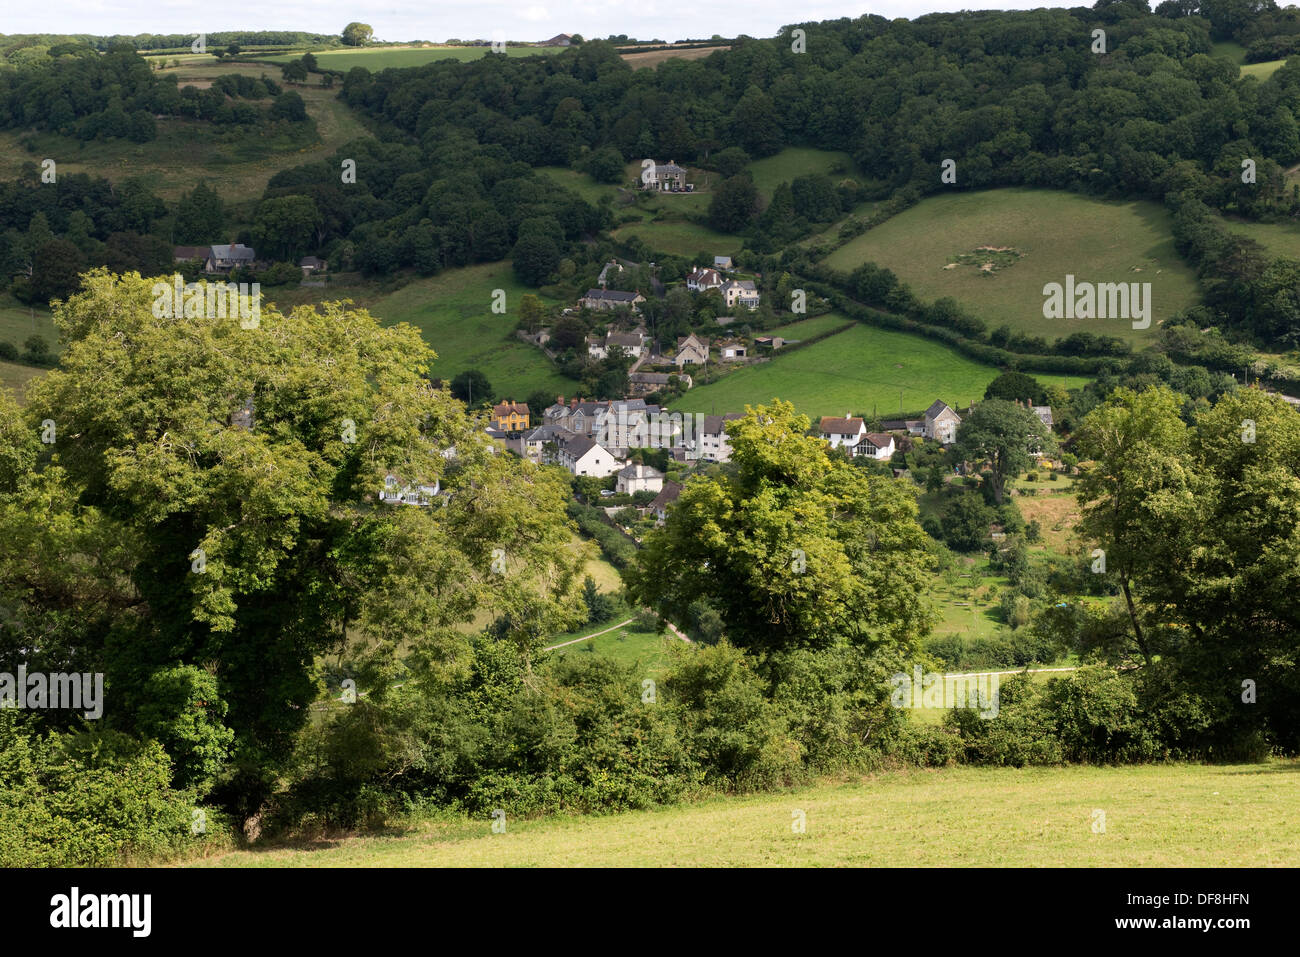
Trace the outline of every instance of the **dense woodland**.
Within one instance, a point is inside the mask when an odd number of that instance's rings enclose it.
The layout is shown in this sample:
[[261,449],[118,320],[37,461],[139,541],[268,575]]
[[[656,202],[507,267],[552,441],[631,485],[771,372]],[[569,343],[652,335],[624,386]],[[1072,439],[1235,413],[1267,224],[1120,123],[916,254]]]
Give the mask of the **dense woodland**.
[[[832,453],[793,406],[776,400],[729,425],[733,461],[692,478],[663,525],[631,545],[559,470],[493,451],[461,401],[429,377],[437,344],[345,303],[264,312],[255,330],[214,318],[158,322],[148,276],[171,266],[169,245],[222,236],[230,219],[221,198],[200,181],[171,209],[144,185],[68,175],[46,189],[35,166],[0,190],[0,263],[12,293],[29,302],[54,300],[64,353],[21,405],[0,392],[0,671],[103,672],[111,704],[98,723],[69,712],[0,710],[0,864],[108,863],[192,850],[207,841],[383,823],[400,814],[452,808],[475,815],[617,810],[806,782],[819,775],[914,765],[1261,759],[1300,751],[1300,476],[1300,416],[1281,400],[1227,376],[1260,350],[1300,346],[1299,266],[1223,229],[1218,214],[1288,221],[1300,208],[1283,170],[1300,159],[1300,59],[1259,83],[1210,49],[1232,39],[1256,52],[1287,47],[1300,22],[1270,4],[1174,2],[1017,13],[970,13],[804,24],[806,53],[792,52],[793,26],[774,39],[743,38],[729,51],[634,72],[607,41],[587,42],[557,55],[347,73],[338,95],[377,131],[326,161],[273,175],[243,235],[283,263],[312,252],[372,278],[509,259],[524,285],[581,288],[612,252],[613,202],[589,203],[535,171],[551,164],[617,183],[632,160],[673,157],[719,176],[707,223],[746,237],[737,261],[777,289],[796,281],[853,319],[933,337],[1007,369],[965,420],[951,451],[932,443],[898,457],[943,505],[923,520],[914,488],[880,464]],[[1204,301],[1161,329],[1157,350],[1139,352],[1103,335],[1041,341],[982,323],[950,300],[927,303],[874,263],[840,275],[791,242],[874,198],[889,216],[939,190],[941,161],[955,159],[959,190],[1019,184],[1165,202],[1179,250],[1198,271]],[[216,95],[175,89],[124,47],[75,44],[0,72],[0,127],[129,140],[139,114],[220,125],[229,112],[271,97],[263,123],[306,123],[274,83],[232,78]],[[1004,616],[1016,625],[1013,647],[985,649],[997,665],[1075,657],[1083,667],[1068,680],[1005,682],[997,721],[958,709],[936,725],[916,724],[890,702],[889,675],[959,659],[927,640],[935,620],[927,590],[958,553],[979,553],[995,521],[1007,538],[990,556],[1007,581]],[[1104,576],[1083,557],[1031,560],[1026,547],[1042,530],[1021,520],[1006,488],[1039,450],[1063,454],[1087,539],[1105,547]],[[648,705],[638,668],[603,657],[548,658],[546,641],[618,609],[687,628],[697,645],[676,647]],[[764,204],[744,166],[791,145],[846,151],[860,174],[797,176]],[[388,474],[441,484],[440,507],[384,507],[374,496]],[[624,593],[600,596],[581,571],[597,545],[573,540],[583,529],[623,573]],[[670,294],[646,312],[669,335],[702,321],[690,300]],[[1095,381],[1071,394],[1045,389],[1027,372],[1088,371]],[[1052,401],[1068,451],[1020,400]],[[658,256],[664,278],[679,279],[688,262]],[[1258,184],[1241,184],[1242,159],[1257,160]],[[356,160],[356,185],[340,182],[342,160]],[[587,329],[555,325],[574,347]],[[1094,28],[1106,30],[1106,53],[1092,52]]]

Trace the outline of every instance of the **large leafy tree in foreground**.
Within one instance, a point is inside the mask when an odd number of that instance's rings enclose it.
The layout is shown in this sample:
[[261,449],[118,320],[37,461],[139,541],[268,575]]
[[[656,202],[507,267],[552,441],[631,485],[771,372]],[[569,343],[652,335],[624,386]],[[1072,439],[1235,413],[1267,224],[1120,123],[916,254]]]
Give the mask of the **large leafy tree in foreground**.
[[900,483],[864,472],[828,455],[825,442],[807,434],[810,422],[789,403],[778,402],[747,410],[746,417],[727,425],[733,451],[730,466],[720,478],[691,481],[678,498],[663,529],[651,533],[626,578],[633,597],[677,621],[689,620],[691,604],[704,599],[718,608],[732,643],[756,650],[829,646],[844,638],[863,644],[881,640],[907,644],[927,631],[930,617],[923,598],[929,565],[925,534],[917,523],[915,499]]
[[[220,768],[233,806],[255,809],[319,692],[312,665],[327,650],[371,663],[365,679],[379,694],[396,667],[398,646],[426,674],[466,668],[469,648],[461,627],[485,606],[501,617],[496,633],[527,658],[545,636],[573,626],[580,561],[564,519],[565,482],[491,449],[461,404],[424,378],[435,355],[409,325],[384,328],[366,312],[335,303],[282,313],[264,304],[256,328],[243,328],[237,318],[154,318],[151,280],[99,271],[55,315],[66,344],[60,368],[30,390],[27,407],[0,404],[0,432],[15,442],[0,458],[0,667],[105,672],[105,723],[168,744],[186,782],[212,785]],[[390,474],[403,485],[440,481],[450,497],[429,507],[384,505],[376,498]]]

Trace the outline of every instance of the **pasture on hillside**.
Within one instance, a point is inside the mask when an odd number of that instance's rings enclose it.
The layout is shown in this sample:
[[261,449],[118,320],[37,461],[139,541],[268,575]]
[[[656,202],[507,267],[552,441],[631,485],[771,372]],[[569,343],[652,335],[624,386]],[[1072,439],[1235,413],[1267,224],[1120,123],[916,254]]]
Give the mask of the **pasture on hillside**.
[[[228,205],[260,199],[269,179],[278,171],[324,159],[345,143],[370,134],[356,115],[338,99],[338,90],[319,87],[319,76],[312,83],[285,87],[301,95],[309,117],[315,122],[315,134],[307,126],[269,138],[263,130],[251,130],[237,126],[218,128],[209,123],[175,117],[157,118],[157,139],[143,144],[121,139],[83,141],[49,132],[0,131],[0,179],[17,178],[23,161],[39,162],[43,156],[57,157],[59,173],[82,173],[116,182],[141,176],[155,194],[172,203],[203,179]],[[179,85],[208,88],[215,77],[226,74],[263,75],[280,82],[279,69],[253,63],[218,63],[207,57],[207,62],[183,62],[180,67],[161,70],[159,76],[176,76]],[[248,101],[262,111],[269,107],[271,100]]]
[[[748,404],[769,403],[775,396],[794,403],[798,411],[812,417],[851,414],[887,418],[923,410],[938,398],[961,410],[981,399],[988,384],[999,371],[956,353],[948,347],[914,335],[856,324],[843,331],[810,345],[728,374],[716,382],[691,389],[671,405],[674,411],[711,413],[740,412]],[[1089,380],[1081,377],[1035,374],[1040,382],[1074,388]]]
[[753,161],[746,167],[752,176],[755,185],[765,200],[770,201],[774,191],[782,182],[789,182],[800,176],[821,173],[828,175],[834,180],[855,175],[852,163],[847,153],[800,147],[789,147],[769,157]]
[[1223,216],[1221,221],[1225,227],[1231,231],[1255,240],[1263,246],[1268,254],[1300,261],[1300,227],[1292,223],[1281,222],[1275,223],[1252,222]]
[[[1104,201],[1062,191],[1008,188],[973,192],[957,192],[933,196],[859,236],[830,254],[823,262],[846,273],[867,260],[891,269],[924,301],[951,296],[982,318],[991,329],[1005,324],[1016,330],[1053,340],[1079,331],[1122,338],[1140,347],[1154,340],[1161,321],[1200,301],[1195,274],[1175,252],[1167,211],[1157,203],[1146,201]],[[1068,273],[1078,282],[1151,283],[1151,328],[1136,331],[1126,319],[1050,319],[1043,316],[1044,285],[1065,282]],[[957,261],[983,247],[1013,250],[1021,257],[991,273]]]
[[[534,291],[516,282],[509,260],[449,270],[430,278],[418,280],[375,302],[369,310],[387,325],[404,321],[416,326],[438,355],[430,374],[447,381],[468,368],[483,371],[493,388],[494,398],[524,401],[531,392],[541,388],[556,394],[571,394],[577,384],[560,374],[543,352],[515,337],[521,296]],[[490,311],[494,289],[505,290],[507,313],[499,314]]]
[[[195,864],[224,867],[361,866],[628,866],[1137,867],[1299,867],[1300,761],[1276,760],[1257,764],[1217,765],[1168,764],[1113,767],[999,768],[962,767],[883,773],[775,794],[712,798],[690,805],[606,815],[508,819],[506,833],[492,834],[492,818],[447,813],[408,823],[403,834],[313,840],[310,844],[227,853]],[[1105,812],[1105,832],[1094,833],[1095,810]],[[798,834],[791,825],[801,810],[806,830]]]

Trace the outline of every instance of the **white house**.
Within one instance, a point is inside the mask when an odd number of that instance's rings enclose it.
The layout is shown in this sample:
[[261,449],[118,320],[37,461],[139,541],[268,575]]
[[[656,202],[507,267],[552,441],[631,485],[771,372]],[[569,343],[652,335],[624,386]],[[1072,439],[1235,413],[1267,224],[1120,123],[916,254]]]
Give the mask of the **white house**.
[[851,455],[869,457],[878,461],[889,460],[896,450],[894,437],[887,433],[868,433],[864,434],[856,446],[851,449]]
[[723,280],[717,270],[709,268],[697,268],[686,276],[686,285],[689,290],[698,292],[710,289],[720,289],[723,285]]
[[557,462],[574,476],[583,476],[606,477],[619,471],[621,464],[611,452],[585,435],[574,435],[557,439]]
[[607,332],[604,340],[590,338],[586,339],[589,355],[598,359],[605,359],[608,355],[611,348],[620,347],[629,355],[635,358],[640,358],[647,349],[647,337],[639,330],[631,333]]
[[378,499],[385,504],[404,504],[422,506],[430,506],[440,491],[440,483],[435,481],[434,485],[414,484],[405,482],[391,474],[386,477]]
[[732,450],[725,429],[726,423],[743,417],[742,413],[728,413],[724,415],[706,415],[699,431],[698,446],[699,458],[708,462],[725,463],[729,461]]
[[851,417],[847,414],[843,418],[831,417],[821,417],[819,428],[822,439],[830,443],[832,448],[845,447],[851,449],[857,446],[867,433],[863,418]]
[[644,491],[661,492],[665,480],[663,474],[653,467],[637,464],[629,464],[617,473],[616,491],[620,494],[633,494]]

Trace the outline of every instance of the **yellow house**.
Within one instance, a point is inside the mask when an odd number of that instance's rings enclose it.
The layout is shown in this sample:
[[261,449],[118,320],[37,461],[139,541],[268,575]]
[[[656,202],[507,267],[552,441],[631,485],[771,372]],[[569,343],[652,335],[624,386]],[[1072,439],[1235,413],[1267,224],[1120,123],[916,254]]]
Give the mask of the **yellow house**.
[[492,412],[492,424],[494,428],[502,432],[511,433],[525,430],[529,428],[529,410],[527,404],[509,401],[494,405]]

